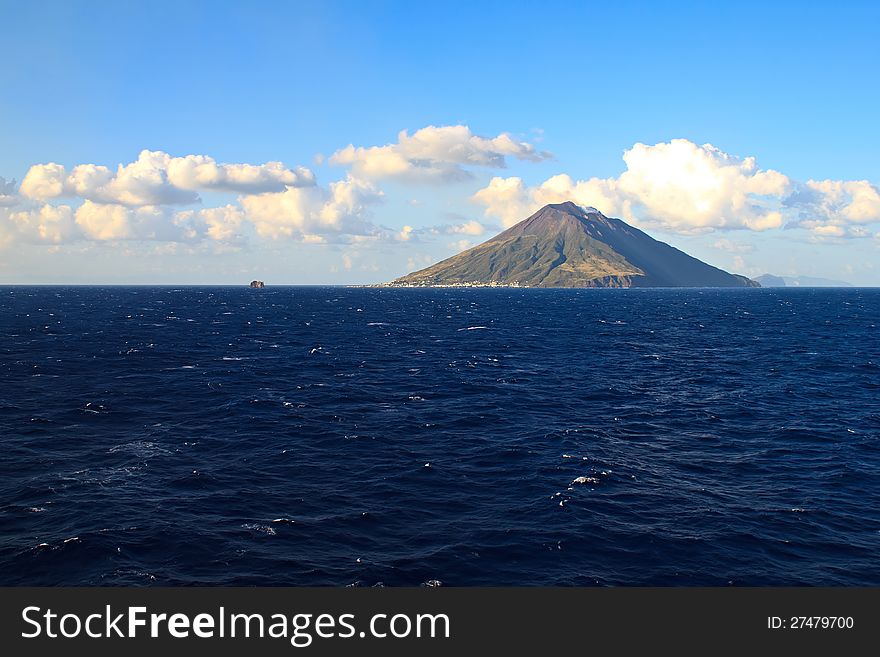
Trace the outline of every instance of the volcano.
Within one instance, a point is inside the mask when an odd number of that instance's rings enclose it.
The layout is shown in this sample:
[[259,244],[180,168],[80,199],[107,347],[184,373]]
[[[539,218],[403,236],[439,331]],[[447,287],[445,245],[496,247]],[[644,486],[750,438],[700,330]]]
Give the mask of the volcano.
[[392,281],[389,285],[407,287],[454,286],[508,286],[572,288],[585,287],[761,287],[758,283],[744,276],[732,274],[708,264],[650,236],[619,219],[607,217],[594,208],[583,208],[570,201],[545,206],[529,217],[485,242],[440,262]]

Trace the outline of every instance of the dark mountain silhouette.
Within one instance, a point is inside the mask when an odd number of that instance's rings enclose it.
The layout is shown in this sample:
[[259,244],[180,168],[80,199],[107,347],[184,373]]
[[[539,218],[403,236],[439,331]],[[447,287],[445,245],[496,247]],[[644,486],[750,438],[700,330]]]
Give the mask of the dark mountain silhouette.
[[743,276],[735,275],[709,265],[649,236],[619,219],[606,217],[593,208],[582,208],[572,202],[546,205],[530,217],[481,244],[424,269],[409,274],[389,283],[396,286],[489,285],[517,285],[537,287],[760,287],[757,283]]

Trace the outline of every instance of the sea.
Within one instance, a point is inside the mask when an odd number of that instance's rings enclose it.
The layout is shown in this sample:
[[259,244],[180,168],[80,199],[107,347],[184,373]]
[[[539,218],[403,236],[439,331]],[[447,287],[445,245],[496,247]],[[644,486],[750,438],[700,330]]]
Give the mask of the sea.
[[0,287],[0,585],[658,586],[880,585],[880,289],[420,289],[313,287],[20,287]]

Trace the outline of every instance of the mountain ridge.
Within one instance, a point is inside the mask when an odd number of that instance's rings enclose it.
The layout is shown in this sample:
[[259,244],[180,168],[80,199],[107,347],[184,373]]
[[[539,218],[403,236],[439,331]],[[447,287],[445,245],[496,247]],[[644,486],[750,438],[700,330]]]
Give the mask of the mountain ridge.
[[583,208],[568,200],[563,203],[546,205],[532,215],[479,245],[425,268],[391,281],[389,286],[513,286],[536,287],[760,287],[758,283],[712,266],[652,237],[619,219],[607,217],[593,207]]

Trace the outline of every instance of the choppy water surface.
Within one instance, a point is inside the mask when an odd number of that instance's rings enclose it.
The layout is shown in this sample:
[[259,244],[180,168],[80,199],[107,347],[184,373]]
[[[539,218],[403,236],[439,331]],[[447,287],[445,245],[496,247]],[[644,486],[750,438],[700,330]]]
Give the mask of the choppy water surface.
[[244,584],[417,585],[434,579],[449,585],[647,585],[880,584],[880,290],[626,290],[243,288],[4,288],[0,296],[0,584]]

